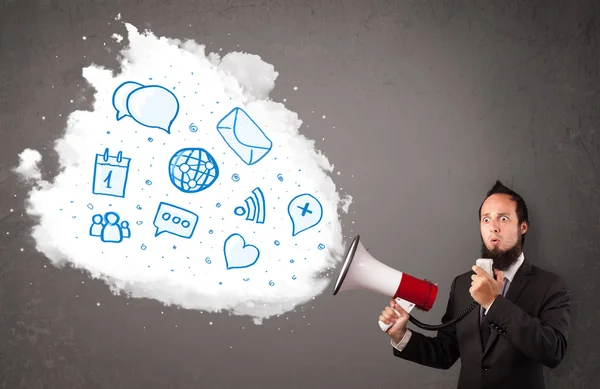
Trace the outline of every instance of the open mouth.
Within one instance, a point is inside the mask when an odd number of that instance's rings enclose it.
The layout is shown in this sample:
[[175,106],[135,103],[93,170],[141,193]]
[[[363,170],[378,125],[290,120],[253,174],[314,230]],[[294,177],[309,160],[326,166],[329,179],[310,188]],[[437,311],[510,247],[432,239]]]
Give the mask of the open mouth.
[[493,239],[490,239],[490,243],[493,245],[498,245],[499,243],[499,239],[495,238],[491,238]]

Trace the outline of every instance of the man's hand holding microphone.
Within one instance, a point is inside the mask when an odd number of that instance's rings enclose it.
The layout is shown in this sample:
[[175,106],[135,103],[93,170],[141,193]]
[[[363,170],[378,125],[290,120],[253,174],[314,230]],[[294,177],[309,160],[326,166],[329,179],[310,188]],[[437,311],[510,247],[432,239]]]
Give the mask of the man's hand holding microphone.
[[[472,298],[479,304],[487,310],[500,293],[503,285],[504,277],[504,273],[495,269],[493,271],[497,278],[495,279],[485,270],[477,265],[472,267],[473,272],[471,286],[469,290]],[[392,324],[386,331],[384,326],[382,328],[392,339],[395,345],[399,343],[404,337],[407,331],[406,327],[410,317],[410,313],[401,306],[396,300],[392,299],[389,305],[384,308],[378,320],[386,326]]]
[[[391,300],[389,306],[386,306],[379,317],[379,321],[380,321],[387,325],[393,322],[393,324],[386,332],[392,339],[395,344],[396,344],[402,340],[406,333],[406,328],[410,315],[410,314],[401,307],[395,300]],[[394,312],[394,308],[398,313]]]

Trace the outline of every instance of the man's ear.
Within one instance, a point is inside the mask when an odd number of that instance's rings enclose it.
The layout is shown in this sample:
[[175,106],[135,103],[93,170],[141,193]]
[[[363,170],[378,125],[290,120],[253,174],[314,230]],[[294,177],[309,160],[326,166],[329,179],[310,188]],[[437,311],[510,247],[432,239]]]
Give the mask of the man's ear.
[[525,234],[527,232],[528,228],[528,224],[527,222],[523,222],[521,225],[521,234]]

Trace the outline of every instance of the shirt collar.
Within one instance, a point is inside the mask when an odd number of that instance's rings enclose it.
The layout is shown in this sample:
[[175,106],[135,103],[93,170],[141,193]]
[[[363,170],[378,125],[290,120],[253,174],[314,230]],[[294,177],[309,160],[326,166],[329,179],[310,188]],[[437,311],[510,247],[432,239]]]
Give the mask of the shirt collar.
[[524,261],[525,257],[523,251],[515,263],[508,268],[507,270],[503,272],[505,277],[509,279],[510,282],[512,282],[519,268],[520,268]]

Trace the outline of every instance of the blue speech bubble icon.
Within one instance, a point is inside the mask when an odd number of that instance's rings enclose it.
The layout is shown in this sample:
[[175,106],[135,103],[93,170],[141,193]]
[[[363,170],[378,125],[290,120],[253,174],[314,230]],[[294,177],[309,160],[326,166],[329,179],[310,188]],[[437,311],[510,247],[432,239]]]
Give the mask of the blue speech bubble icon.
[[153,223],[157,229],[155,235],[155,237],[165,232],[184,238],[190,239],[194,232],[198,221],[198,216],[193,212],[177,206],[163,202],[161,202],[158,207]]
[[175,95],[167,89],[161,86],[154,85],[140,87],[131,92],[127,98],[127,105],[128,111],[133,119],[141,125],[151,128],[159,128],[170,134],[170,128],[178,113],[179,109],[179,103]]
[[128,81],[123,83],[114,91],[112,100],[113,106],[116,111],[116,117],[117,121],[118,121],[125,117],[130,116],[129,112],[127,108],[127,99],[132,92],[137,89],[144,86],[136,82]]
[[113,94],[113,106],[117,112],[116,115],[118,121],[128,116],[138,123],[146,127],[153,128],[158,128],[170,134],[171,126],[178,114],[179,110],[179,103],[177,98],[170,90],[158,85],[144,85],[131,81],[127,81],[118,86]]
[[309,194],[301,194],[291,200],[288,206],[288,213],[292,222],[292,237],[304,231],[317,225],[322,220],[323,210],[321,203],[313,196]]

